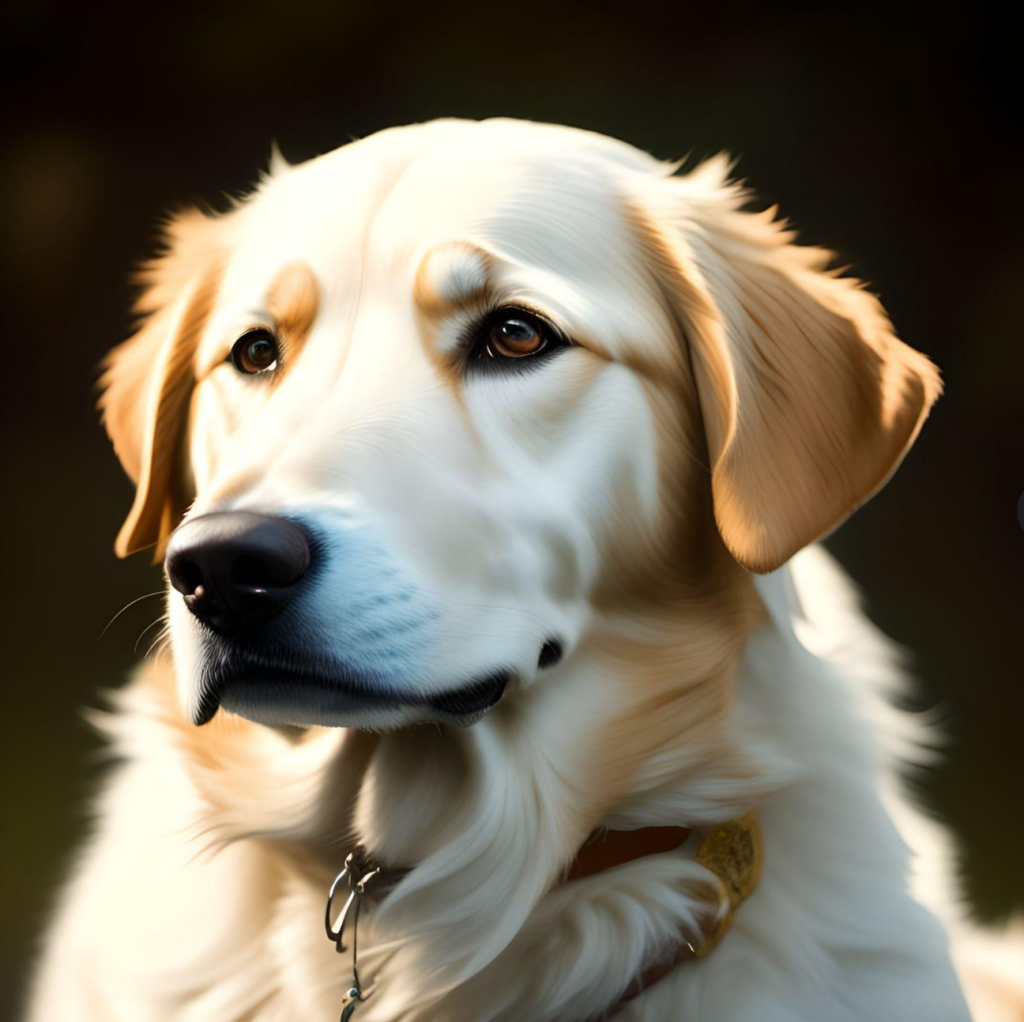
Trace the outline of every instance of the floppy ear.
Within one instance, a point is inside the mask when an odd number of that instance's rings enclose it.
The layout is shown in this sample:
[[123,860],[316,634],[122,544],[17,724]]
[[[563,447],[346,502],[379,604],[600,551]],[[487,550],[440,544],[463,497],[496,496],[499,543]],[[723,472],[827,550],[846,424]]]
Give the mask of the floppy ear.
[[716,524],[729,550],[742,565],[758,573],[774,570],[801,548],[831,530],[885,483],[910,447],[941,388],[938,372],[928,359],[899,341],[879,301],[856,282],[827,269],[833,253],[793,244],[794,235],[775,219],[775,209],[757,215],[737,211],[747,197],[742,189],[727,182],[728,162],[719,156],[685,177],[664,179],[669,194],[656,213],[663,261],[668,257],[672,303],[686,333],[707,439]]
[[164,540],[180,519],[190,498],[181,484],[179,457],[194,382],[194,352],[216,296],[223,260],[214,218],[194,211],[174,219],[167,227],[167,251],[145,267],[140,277],[146,288],[135,309],[146,317],[137,333],[109,353],[100,382],[102,393],[99,403],[104,423],[122,465],[137,486],[135,501],[114,545],[120,558]]

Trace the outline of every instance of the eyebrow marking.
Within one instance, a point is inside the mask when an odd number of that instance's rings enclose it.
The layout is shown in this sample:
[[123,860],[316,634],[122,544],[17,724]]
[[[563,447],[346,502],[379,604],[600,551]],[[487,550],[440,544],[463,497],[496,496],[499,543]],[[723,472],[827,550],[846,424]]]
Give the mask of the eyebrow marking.
[[471,304],[478,304],[487,297],[490,286],[491,256],[477,247],[465,242],[454,241],[441,243],[430,250],[424,258],[417,271],[414,288],[414,299],[422,311],[433,319],[441,319]]
[[311,268],[305,262],[297,261],[284,267],[270,284],[267,293],[267,310],[286,343],[289,355],[294,357],[305,341],[312,327],[319,309],[320,298],[318,281]]

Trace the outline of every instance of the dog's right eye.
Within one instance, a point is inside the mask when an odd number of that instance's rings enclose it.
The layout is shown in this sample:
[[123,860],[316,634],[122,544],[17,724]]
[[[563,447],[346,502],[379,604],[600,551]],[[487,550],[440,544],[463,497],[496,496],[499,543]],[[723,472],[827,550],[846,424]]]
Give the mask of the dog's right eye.
[[231,349],[230,360],[236,370],[244,374],[253,375],[273,370],[277,366],[279,359],[279,351],[277,341],[268,329],[257,328],[248,331],[237,340]]

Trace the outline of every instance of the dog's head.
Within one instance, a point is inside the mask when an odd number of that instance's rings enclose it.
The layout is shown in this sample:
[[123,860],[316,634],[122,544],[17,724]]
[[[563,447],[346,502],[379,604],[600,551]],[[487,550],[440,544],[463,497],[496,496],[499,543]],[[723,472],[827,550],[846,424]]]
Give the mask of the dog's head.
[[167,252],[148,269],[141,331],[112,354],[104,380],[104,418],[119,456],[139,490],[116,546],[121,555],[156,543],[171,580],[171,632],[183,703],[198,724],[222,706],[261,722],[392,727],[425,719],[469,724],[507,693],[542,683],[543,669],[572,654],[602,606],[672,595],[682,583],[705,591],[723,571],[769,571],[834,526],[882,485],[911,444],[940,387],[932,364],[896,339],[878,302],[854,283],[826,271],[829,253],[797,246],[771,215],[739,212],[744,193],[726,181],[726,162],[713,159],[686,176],[621,143],[579,131],[510,121],[444,122],[387,131],[295,168],[278,167],[251,197],[223,216],[185,215],[170,224]]

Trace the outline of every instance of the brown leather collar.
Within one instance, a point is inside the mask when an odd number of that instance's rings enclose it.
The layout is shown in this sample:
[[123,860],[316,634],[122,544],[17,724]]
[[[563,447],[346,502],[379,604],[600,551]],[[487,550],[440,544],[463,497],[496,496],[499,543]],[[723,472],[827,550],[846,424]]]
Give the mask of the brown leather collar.
[[[599,1018],[610,1019],[627,1003],[670,974],[677,965],[686,960],[706,956],[716,947],[731,926],[735,910],[754,890],[759,882],[763,860],[763,837],[755,815],[751,813],[735,820],[710,828],[702,833],[701,842],[695,854],[695,860],[711,871],[719,880],[721,903],[724,910],[714,929],[704,934],[702,942],[696,948],[682,933],[677,948],[668,956],[647,967],[618,1000]],[[682,846],[693,832],[682,827],[650,827],[632,831],[596,831],[581,849],[567,871],[566,881],[587,877],[650,855],[672,851]]]
[[[678,947],[663,959],[648,967],[600,1018],[609,1019],[627,1003],[669,974],[681,961],[709,954],[730,928],[736,908],[758,886],[763,858],[763,842],[757,817],[753,813],[703,831],[694,859],[715,875],[719,882],[721,911],[714,930],[705,933],[696,947],[681,933]],[[376,900],[385,896],[409,869],[382,868],[366,858],[364,850],[358,849],[347,858],[344,871],[334,880],[328,900],[325,921],[327,935],[341,951],[346,949],[343,940],[345,921],[350,906],[354,904],[353,943],[353,984],[344,997],[342,1018],[345,1022],[371,991],[362,991],[357,969],[355,935],[360,901],[365,894]],[[565,872],[564,882],[579,880],[650,855],[671,852],[682,846],[694,831],[673,826],[643,828],[631,831],[600,830],[593,833]],[[333,920],[332,904],[342,879],[348,878],[349,898],[337,921]]]
[[650,827],[629,831],[601,830],[592,833],[567,870],[565,880],[570,881],[593,875],[649,855],[673,851],[684,844],[692,832],[689,828],[671,826],[661,827]]

